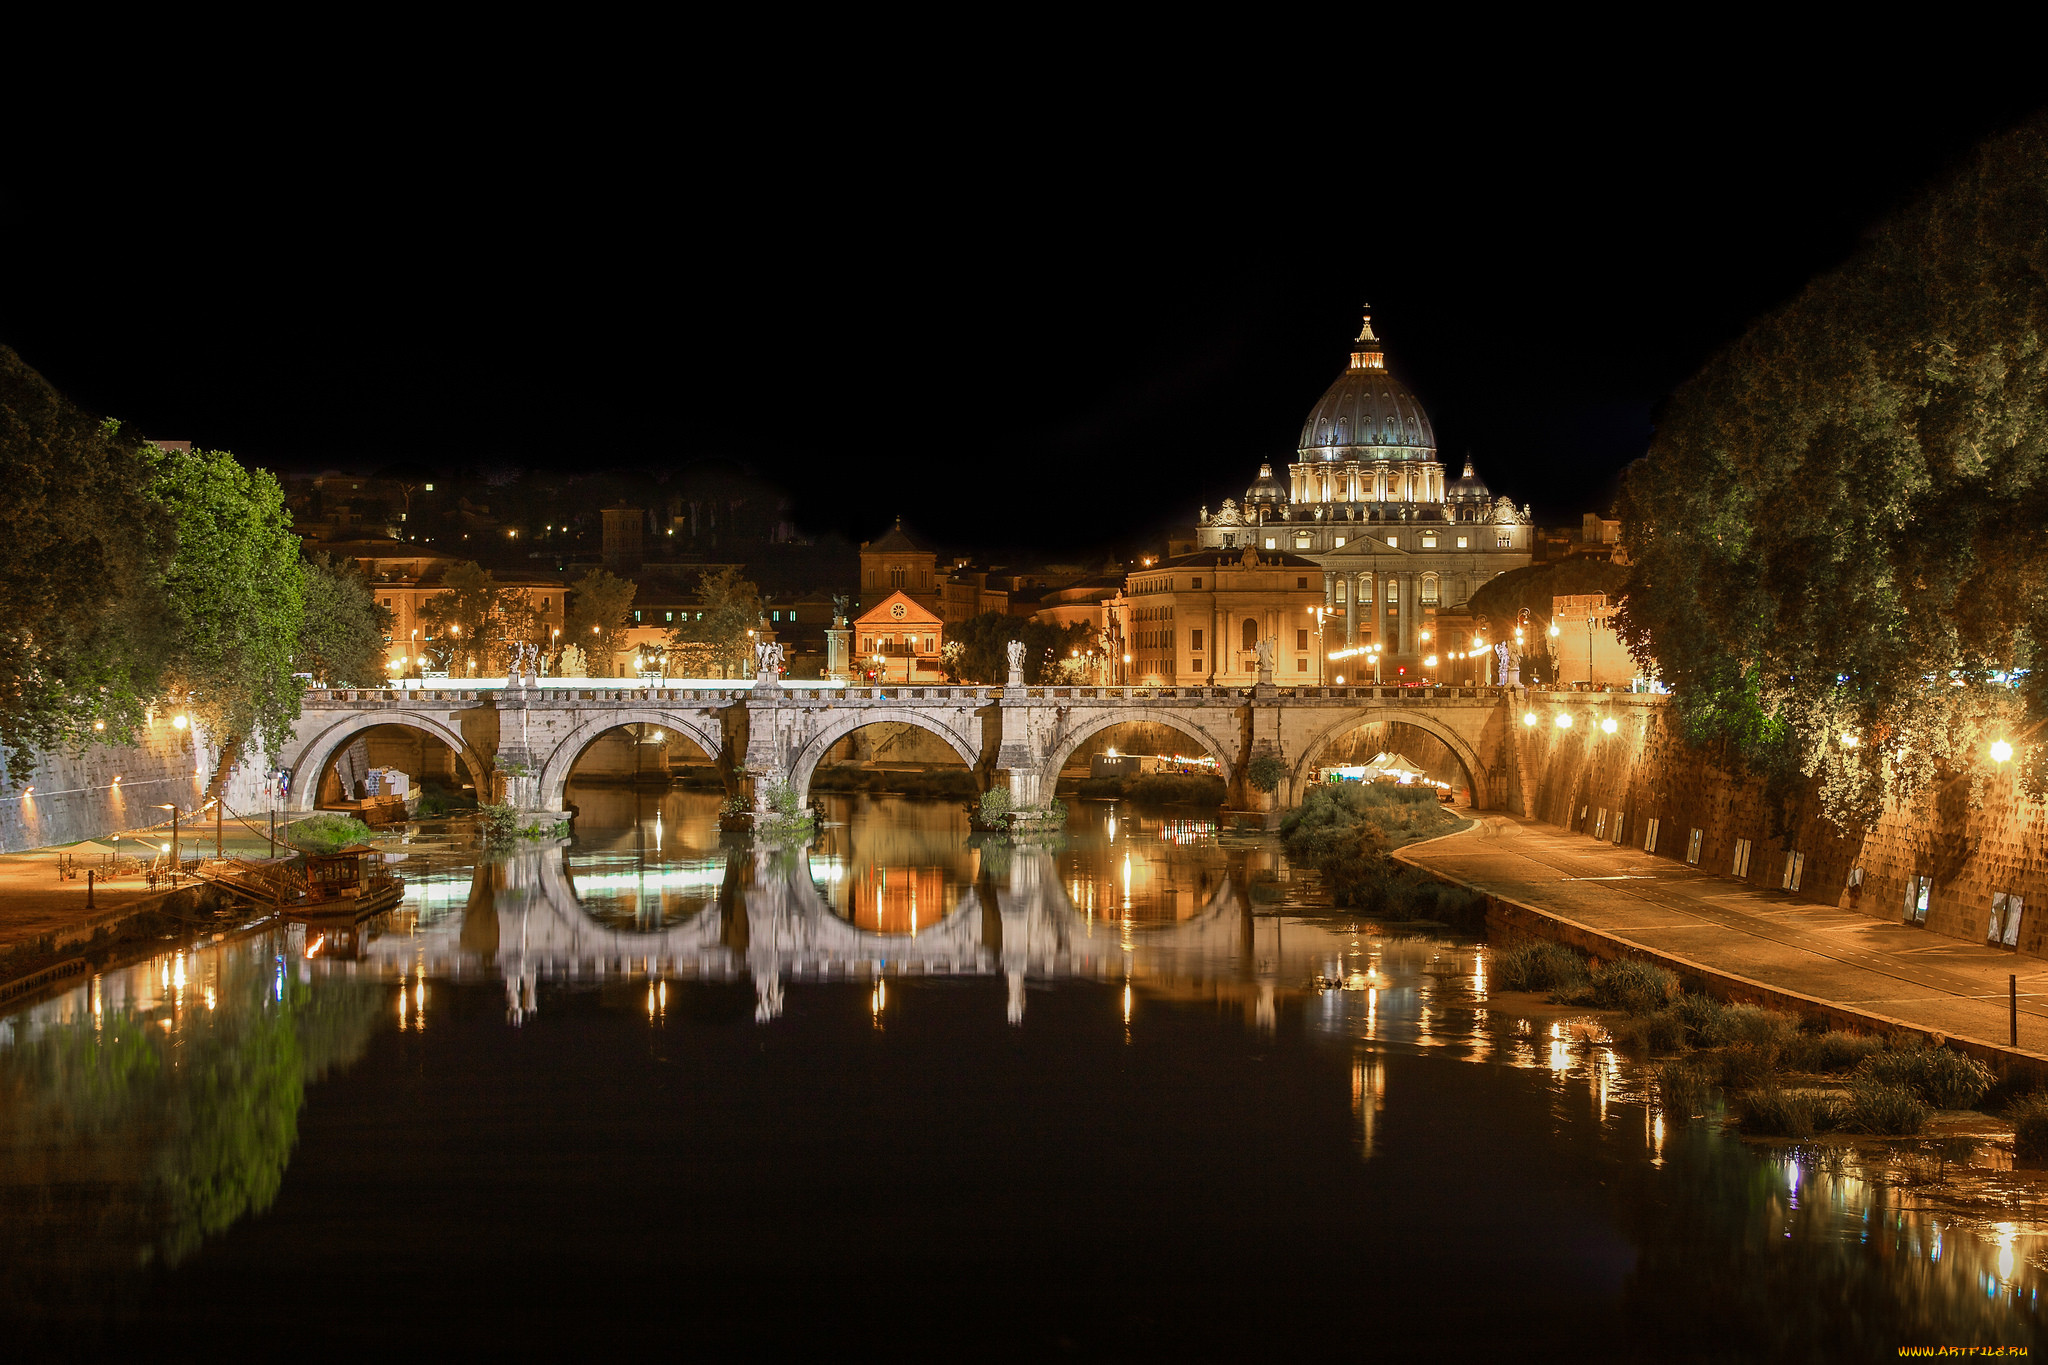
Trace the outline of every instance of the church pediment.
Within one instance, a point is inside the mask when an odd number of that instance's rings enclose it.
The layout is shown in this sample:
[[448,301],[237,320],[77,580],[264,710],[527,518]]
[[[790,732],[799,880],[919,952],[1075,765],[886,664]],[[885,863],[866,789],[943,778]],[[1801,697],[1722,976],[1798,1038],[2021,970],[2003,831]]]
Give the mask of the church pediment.
[[941,618],[900,590],[896,590],[855,620],[855,627],[879,630],[894,628],[925,630],[937,630],[942,624]]

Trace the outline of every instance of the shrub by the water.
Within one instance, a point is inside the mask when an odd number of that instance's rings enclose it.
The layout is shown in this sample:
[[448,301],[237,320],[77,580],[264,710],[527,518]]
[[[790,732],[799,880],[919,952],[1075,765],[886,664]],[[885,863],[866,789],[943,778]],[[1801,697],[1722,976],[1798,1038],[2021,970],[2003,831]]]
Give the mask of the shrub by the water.
[[1794,1016],[1748,1004],[1724,1006],[1719,1018],[1719,1030],[1725,1043],[1744,1043],[1771,1051],[1775,1054],[1784,1052],[1797,1036],[1798,1024]]
[[1538,941],[1515,946],[1495,955],[1494,962],[1495,979],[1499,989],[1518,991],[1549,991],[1582,989],[1591,982],[1586,959],[1566,946],[1547,941]]
[[1738,1100],[1741,1111],[1740,1127],[1743,1131],[1762,1136],[1807,1137],[1830,1125],[1837,1116],[1833,1107],[1805,1092],[1789,1090],[1773,1085],[1763,1085],[1744,1092]]
[[2016,1153],[2023,1158],[2036,1159],[2048,1156],[2048,1091],[2037,1091],[2020,1097],[2006,1110],[2006,1116],[2015,1128]]
[[1804,1071],[1837,1073],[1849,1071],[1882,1048],[1882,1040],[1875,1036],[1841,1031],[1830,1031],[1817,1035],[1800,1034],[1785,1051],[1783,1059],[1787,1066]]
[[1683,1050],[1687,1046],[1684,1025],[1673,1010],[1666,1009],[1636,1015],[1618,1024],[1612,1031],[1617,1044],[1635,1055]]
[[1910,1047],[1874,1052],[1857,1065],[1854,1074],[1856,1083],[1906,1087],[1927,1104],[1938,1109],[1965,1109],[1975,1105],[1990,1088],[1994,1077],[1985,1065],[1950,1049],[1934,1047]]
[[307,852],[328,853],[355,844],[368,842],[376,836],[371,827],[355,817],[335,812],[321,812],[291,823],[286,835],[287,841],[294,847]]
[[1864,1081],[1852,1084],[1842,1118],[1844,1126],[1860,1132],[1877,1135],[1913,1135],[1921,1131],[1932,1114],[1928,1106],[1913,1090],[1905,1086]]
[[1666,1063],[1658,1070],[1657,1087],[1660,1104],[1669,1113],[1682,1117],[1705,1113],[1710,1104],[1714,1087],[1714,1076],[1710,1063],[1701,1058],[1683,1057]]
[[1726,1022],[1727,1006],[1701,993],[1690,993],[1681,997],[1672,1007],[1685,1029],[1688,1043],[1696,1047],[1715,1047],[1727,1041]]
[[1779,1055],[1776,1048],[1767,1044],[1736,1042],[1725,1046],[1720,1052],[1721,1078],[1725,1087],[1732,1091],[1747,1089],[1765,1084],[1777,1070]]
[[1678,982],[1674,974],[1659,966],[1630,959],[1618,959],[1602,965],[1591,974],[1593,1003],[1603,1008],[1622,1009],[1632,1014],[1648,1014],[1663,1008],[1677,992]]

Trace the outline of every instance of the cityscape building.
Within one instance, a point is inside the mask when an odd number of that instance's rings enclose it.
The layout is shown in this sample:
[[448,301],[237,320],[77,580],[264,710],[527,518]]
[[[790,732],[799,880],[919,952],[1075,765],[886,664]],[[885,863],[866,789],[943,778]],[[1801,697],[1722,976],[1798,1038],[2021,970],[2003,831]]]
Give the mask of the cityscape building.
[[[1387,674],[1419,677],[1432,653],[1436,613],[1463,607],[1473,591],[1498,574],[1531,564],[1534,532],[1529,507],[1492,493],[1468,458],[1459,477],[1447,482],[1430,417],[1407,387],[1386,368],[1386,352],[1367,313],[1345,369],[1308,414],[1285,479],[1264,463],[1241,503],[1228,497],[1214,514],[1204,505],[1196,521],[1198,552],[1255,550],[1264,556],[1299,556],[1319,569],[1318,600],[1324,611],[1325,653],[1377,650]],[[1186,632],[1205,627],[1180,622],[1179,659],[1194,658]]]

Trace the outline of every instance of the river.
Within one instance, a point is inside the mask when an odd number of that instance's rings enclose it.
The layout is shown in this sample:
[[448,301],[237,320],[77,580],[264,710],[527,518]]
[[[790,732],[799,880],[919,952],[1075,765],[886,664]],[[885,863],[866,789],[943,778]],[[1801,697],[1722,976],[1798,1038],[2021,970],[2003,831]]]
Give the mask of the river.
[[808,851],[756,851],[718,835],[714,796],[584,787],[574,841],[478,861],[462,828],[427,826],[386,844],[409,878],[406,904],[359,934],[339,926],[259,925],[191,936],[0,1019],[0,1191],[8,1234],[0,1310],[29,1354],[137,1347],[175,1356],[265,1350],[834,1348],[993,1355],[1472,1351],[1536,1358],[1714,1360],[1895,1358],[1899,1346],[2035,1344],[2043,1251],[2039,1178],[1970,1143],[1755,1147],[1711,1123],[1660,1114],[1644,1067],[1609,1046],[1596,1019],[1490,991],[1487,944],[1363,923],[1322,907],[1273,842],[1180,813],[1084,803],[1051,849],[976,840],[956,803],[827,797],[828,822]]

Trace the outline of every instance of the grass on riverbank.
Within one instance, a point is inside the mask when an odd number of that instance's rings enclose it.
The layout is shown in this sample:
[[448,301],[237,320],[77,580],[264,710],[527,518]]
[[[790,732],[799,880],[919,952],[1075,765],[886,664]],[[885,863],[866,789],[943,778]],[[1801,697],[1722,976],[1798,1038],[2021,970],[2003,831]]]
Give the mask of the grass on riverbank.
[[[1689,1115],[1705,1112],[1717,1087],[1731,1098],[1742,1131],[1761,1136],[1804,1137],[1833,1130],[1893,1136],[1920,1133],[1937,1110],[1968,1110],[1984,1101],[1993,1088],[1993,1072],[1973,1058],[1908,1033],[1867,1034],[1831,1029],[1825,1021],[1745,1004],[1726,1004],[1699,992],[1683,993],[1678,976],[1654,964],[1620,958],[1597,966],[1562,944],[1539,940],[1505,949],[1494,957],[1493,976],[1499,990],[1546,991],[1553,1002],[1619,1010],[1628,1016],[1611,1028],[1618,1046],[1640,1055],[1677,1053],[1661,1067],[1657,1087],[1668,1110]],[[2033,1143],[2048,1156],[2048,1094],[2023,1098],[2013,1110],[2016,1130],[2023,1107]]]
[[1482,926],[1485,909],[1485,897],[1391,860],[1388,853],[1404,844],[1444,833],[1456,826],[1460,818],[1440,805],[1434,789],[1371,784],[1311,787],[1303,804],[1283,817],[1280,834],[1291,859],[1315,867],[1337,906],[1362,910],[1389,920],[1431,921],[1474,931]]

